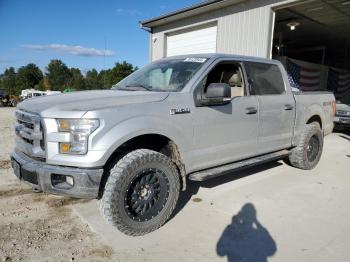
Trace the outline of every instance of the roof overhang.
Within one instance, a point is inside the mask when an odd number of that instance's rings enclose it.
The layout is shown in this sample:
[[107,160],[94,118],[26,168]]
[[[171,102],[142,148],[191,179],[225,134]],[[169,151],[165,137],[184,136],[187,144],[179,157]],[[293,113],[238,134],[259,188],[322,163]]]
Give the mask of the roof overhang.
[[174,21],[193,16],[223,8],[231,5],[246,1],[247,0],[209,0],[193,5],[167,14],[146,20],[140,22],[141,28],[151,28],[169,23]]

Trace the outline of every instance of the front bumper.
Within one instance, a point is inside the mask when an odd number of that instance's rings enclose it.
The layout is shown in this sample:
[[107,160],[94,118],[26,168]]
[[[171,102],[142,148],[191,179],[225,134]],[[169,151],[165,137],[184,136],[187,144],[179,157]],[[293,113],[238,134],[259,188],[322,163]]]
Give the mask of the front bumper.
[[[33,159],[20,152],[14,151],[11,157],[12,166],[15,174],[18,178],[27,182],[33,185],[38,189],[44,192],[60,195],[70,196],[80,198],[97,198],[99,194],[99,188],[103,172],[103,168],[80,168],[51,165]],[[65,178],[66,176],[73,178],[73,186],[66,183],[58,183],[58,178]]]
[[337,114],[334,118],[334,122],[339,125],[350,125],[350,117],[348,116],[337,116]]

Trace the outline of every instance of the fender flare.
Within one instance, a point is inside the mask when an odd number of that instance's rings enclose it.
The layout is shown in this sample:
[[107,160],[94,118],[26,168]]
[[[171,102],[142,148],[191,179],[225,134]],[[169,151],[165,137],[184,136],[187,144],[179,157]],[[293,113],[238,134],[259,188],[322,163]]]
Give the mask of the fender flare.
[[186,136],[180,127],[174,125],[170,122],[156,116],[140,116],[136,117],[130,118],[119,123],[103,134],[103,136],[99,138],[93,146],[94,150],[104,150],[106,151],[103,157],[103,162],[105,163],[119,147],[128,141],[136,137],[143,135],[152,134],[164,136],[175,143],[178,148],[180,155],[183,156],[182,152],[185,152],[191,149],[193,145],[192,139],[193,131],[190,132],[191,136]]

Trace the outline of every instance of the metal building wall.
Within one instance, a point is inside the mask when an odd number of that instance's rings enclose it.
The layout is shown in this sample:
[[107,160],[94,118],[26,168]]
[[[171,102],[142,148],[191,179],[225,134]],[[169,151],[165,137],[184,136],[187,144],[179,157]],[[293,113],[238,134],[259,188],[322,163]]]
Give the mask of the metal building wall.
[[273,13],[270,7],[266,6],[246,10],[222,17],[218,19],[217,51],[219,52],[242,55],[248,55],[266,58],[270,56],[270,33],[273,23]]
[[217,22],[218,27],[217,38],[217,52],[222,53],[245,55],[269,58],[270,56],[271,44],[273,35],[274,13],[272,8],[280,5],[291,4],[299,0],[254,0],[234,5],[196,16],[184,19],[153,28],[153,33],[151,39],[151,44],[150,49],[152,61],[162,58],[166,56],[166,35],[171,32],[187,29],[208,23]]

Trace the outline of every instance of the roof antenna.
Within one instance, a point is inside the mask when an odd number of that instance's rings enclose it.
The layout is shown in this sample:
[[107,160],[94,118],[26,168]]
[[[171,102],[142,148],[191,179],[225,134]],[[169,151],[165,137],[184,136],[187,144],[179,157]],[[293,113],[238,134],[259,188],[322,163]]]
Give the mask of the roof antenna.
[[103,89],[105,89],[106,85],[105,81],[106,75],[106,67],[105,69],[106,63],[106,52],[107,48],[106,37],[104,37],[104,51],[103,66],[104,71],[103,80]]

